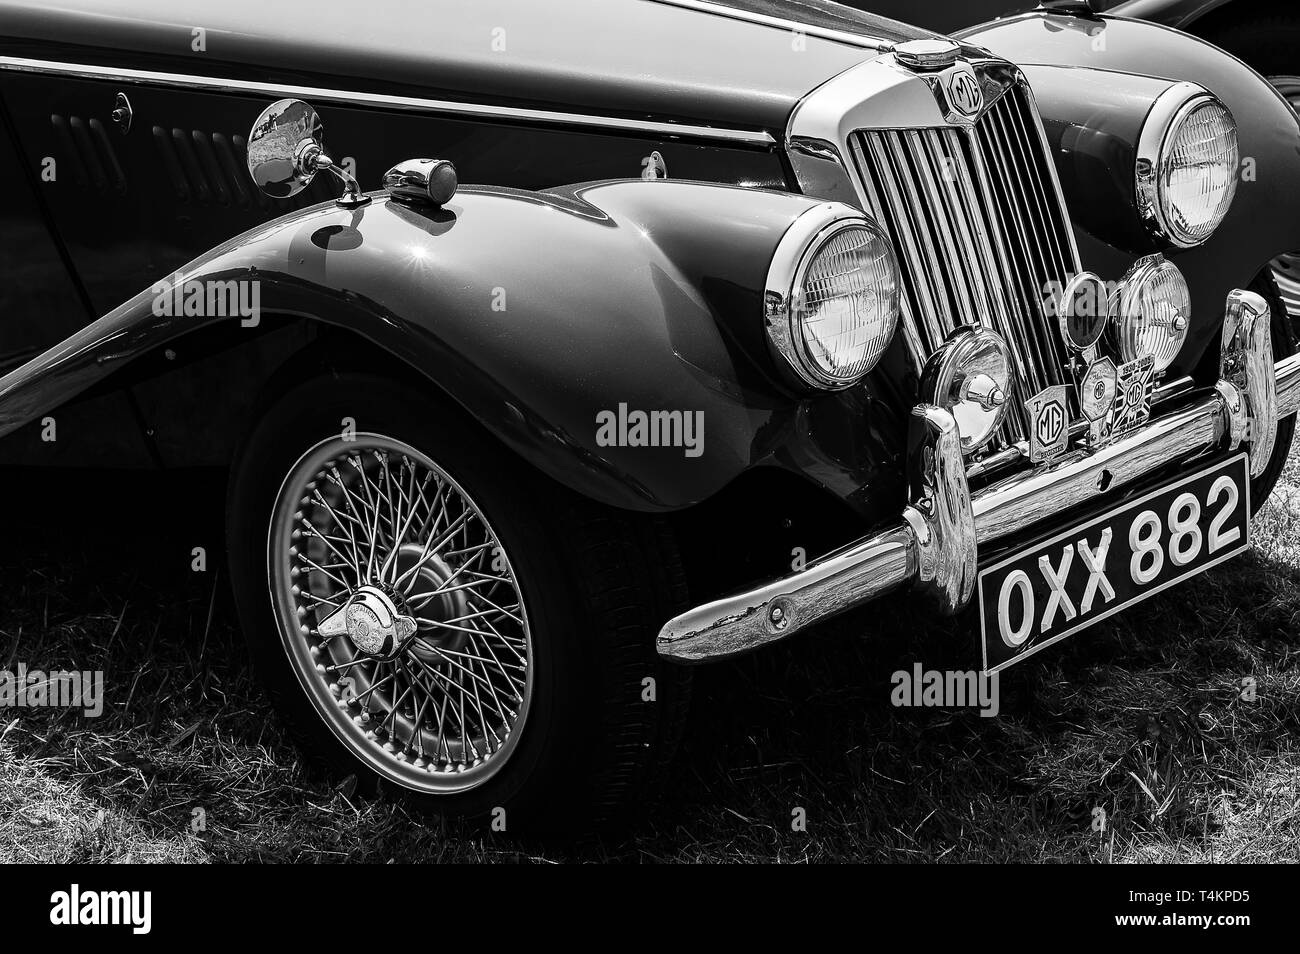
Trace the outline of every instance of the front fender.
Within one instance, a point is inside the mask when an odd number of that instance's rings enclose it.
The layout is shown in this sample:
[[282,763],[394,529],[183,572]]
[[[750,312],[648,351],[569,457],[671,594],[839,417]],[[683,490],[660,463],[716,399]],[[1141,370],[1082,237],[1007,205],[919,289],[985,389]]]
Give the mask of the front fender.
[[[1118,280],[1139,256],[1161,250],[1181,268],[1191,287],[1194,314],[1191,333],[1173,372],[1186,373],[1213,357],[1223,302],[1231,289],[1248,287],[1261,268],[1277,255],[1300,249],[1300,127],[1296,114],[1268,83],[1246,65],[1208,43],[1164,26],[1126,19],[1034,13],[973,28],[961,37],[1021,65],[1032,84],[1075,225],[1083,265],[1108,280]],[[1137,137],[1155,96],[1172,82],[1193,81],[1220,97],[1237,121],[1243,167],[1236,197],[1227,217],[1207,243],[1191,250],[1171,249],[1151,236],[1137,218],[1133,176]]]
[[[773,251],[792,221],[816,202],[800,196],[695,183],[620,181],[544,193],[468,187],[442,210],[414,208],[380,196],[355,211],[324,204],[280,219],[235,239],[192,262],[170,283],[184,290],[233,281],[256,282],[262,314],[298,316],[349,327],[425,376],[510,447],[552,477],[595,499],[630,509],[674,510],[708,498],[749,467],[794,455],[808,407],[779,384],[762,338],[762,292]],[[240,321],[239,316],[165,314],[178,299],[171,287],[155,286],[0,381],[0,435],[66,401],[128,363],[214,321]],[[702,431],[678,431],[690,446],[605,446],[596,415],[632,411],[678,411],[702,423]],[[818,453],[803,452],[808,469],[818,468]],[[866,479],[838,490],[852,494]]]

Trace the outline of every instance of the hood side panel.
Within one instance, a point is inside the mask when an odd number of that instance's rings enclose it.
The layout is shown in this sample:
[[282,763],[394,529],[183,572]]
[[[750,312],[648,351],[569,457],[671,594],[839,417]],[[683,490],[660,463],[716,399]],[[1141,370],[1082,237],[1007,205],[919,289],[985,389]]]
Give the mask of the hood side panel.
[[[797,100],[830,77],[876,54],[872,50],[814,35],[796,37],[791,30],[655,0],[440,0],[389,0],[380,11],[350,4],[322,4],[305,0],[224,0],[105,0],[50,6],[47,0],[0,0],[0,54],[228,77],[302,83],[464,101],[747,128],[781,129]],[[924,34],[835,4],[805,0],[776,4],[768,0],[738,0],[734,5],[891,41]]]

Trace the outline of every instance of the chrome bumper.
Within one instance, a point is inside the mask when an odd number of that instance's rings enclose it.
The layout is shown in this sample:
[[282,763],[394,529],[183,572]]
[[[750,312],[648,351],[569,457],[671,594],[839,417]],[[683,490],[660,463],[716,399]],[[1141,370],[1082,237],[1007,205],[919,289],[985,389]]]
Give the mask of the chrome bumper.
[[1099,494],[1134,483],[1159,468],[1218,450],[1249,446],[1252,476],[1261,472],[1272,452],[1278,421],[1300,410],[1300,354],[1273,364],[1268,305],[1257,295],[1239,290],[1229,295],[1224,324],[1220,379],[1212,395],[1095,450],[1079,449],[1032,471],[1016,473],[972,496],[968,487],[955,421],[946,409],[924,404],[913,409],[908,456],[909,503],[900,524],[825,556],[799,572],[688,611],[664,624],[656,642],[660,656],[681,663],[704,662],[751,651],[910,583],[933,600],[944,613],[955,613],[969,604],[975,585],[979,547],[1019,533]]

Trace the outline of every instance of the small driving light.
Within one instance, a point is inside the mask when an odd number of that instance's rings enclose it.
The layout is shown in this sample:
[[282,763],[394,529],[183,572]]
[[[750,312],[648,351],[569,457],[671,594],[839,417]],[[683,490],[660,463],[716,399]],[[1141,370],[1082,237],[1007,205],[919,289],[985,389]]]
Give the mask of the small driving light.
[[1155,373],[1160,373],[1174,361],[1187,336],[1191,313],[1190,290],[1179,269],[1159,254],[1141,258],[1122,279],[1116,292],[1111,328],[1116,347],[1123,361],[1127,362],[1150,354],[1155,360]]
[[1007,345],[999,335],[987,329],[967,326],[954,332],[926,364],[922,372],[921,399],[950,411],[957,422],[963,453],[969,454],[986,445],[996,433],[1004,418],[1012,396],[1012,363]]

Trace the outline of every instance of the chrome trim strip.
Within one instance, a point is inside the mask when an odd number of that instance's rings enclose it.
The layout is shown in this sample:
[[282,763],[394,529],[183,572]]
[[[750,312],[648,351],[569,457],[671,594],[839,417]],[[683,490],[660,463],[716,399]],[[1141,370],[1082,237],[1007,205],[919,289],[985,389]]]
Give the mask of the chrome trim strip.
[[1193,390],[1195,386],[1193,379],[1189,376],[1183,376],[1176,379],[1167,381],[1155,388],[1152,398],[1153,407]]
[[[999,122],[998,109],[990,109],[982,126],[977,127],[972,139],[977,172],[986,191],[988,216],[994,223],[994,239],[996,251],[1003,266],[1004,286],[1013,300],[1008,316],[1008,325],[998,330],[1009,340],[1017,343],[1017,354],[1022,363],[1017,369],[1017,379],[1029,386],[1029,394],[1018,393],[1013,397],[1017,405],[1049,385],[1045,376],[1047,368],[1040,344],[1028,325],[1037,307],[1027,290],[1034,285],[1034,264],[1047,264],[1041,253],[1036,257],[1029,243],[1035,237],[1023,217],[1027,212],[1014,197],[1028,204],[1030,192],[1010,164],[1011,140]],[[1023,414],[1016,415],[1018,438],[1028,437],[1028,419]],[[1005,95],[999,102],[999,108],[1006,102]]]
[[1081,267],[1081,259],[1067,203],[1053,156],[1053,149],[1048,139],[1034,92],[1026,77],[1022,72],[1016,82],[1027,102],[1028,112],[1039,147],[1038,156],[1043,162],[1057,206],[1066,215],[1063,220],[1056,222],[1061,228],[1066,241],[1066,247],[1063,254],[1067,262],[1077,270]]
[[263,95],[273,99],[290,97],[313,101],[410,111],[502,119],[530,123],[589,126],[626,132],[647,133],[668,137],[713,140],[772,148],[777,142],[768,132],[639,120],[503,106],[487,106],[480,104],[324,88],[210,77],[127,68],[106,67],[5,56],[0,56],[0,69],[18,72],[47,73],[141,85],[157,85],[237,94],[244,93]]
[[[967,468],[966,477],[970,480],[990,474],[1012,465],[1029,456],[1028,444],[1024,441],[1018,441],[986,456],[974,458]],[[1075,437],[1075,431],[1072,427],[1071,437]],[[1077,432],[1082,433],[1083,428],[1079,428]]]
[[948,128],[949,124],[930,88],[916,74],[899,67],[892,56],[884,55],[854,65],[832,77],[810,92],[794,107],[786,129],[786,142],[797,138],[819,140],[834,144],[844,154],[851,133],[859,129],[912,129],[926,127]]
[[[901,523],[813,562],[803,571],[690,610],[665,623],[656,641],[660,657],[691,664],[734,655],[780,640],[810,625],[919,580],[924,561],[931,575],[922,588],[935,595],[961,595],[959,580],[974,550],[1039,525],[1054,515],[1095,498],[1102,480],[1112,490],[1129,486],[1159,468],[1217,450],[1235,450],[1243,429],[1233,426],[1242,409],[1230,406],[1235,387],[1222,388],[1095,451],[1075,450],[1045,467],[1013,474],[971,495],[963,473],[949,469],[946,487],[933,469],[942,427],[923,428],[909,453],[910,504]],[[1300,355],[1293,355],[1262,371],[1256,359],[1246,372],[1245,391],[1273,392],[1277,420],[1300,410]],[[949,511],[951,554],[923,553],[925,534],[934,534],[932,520],[918,528],[913,515],[933,510],[935,500]],[[976,539],[968,540],[960,531],[967,518],[950,512],[968,494]],[[1254,348],[1257,356],[1265,351],[1262,339]],[[1252,383],[1251,376],[1260,373],[1266,380]]]
[[977,529],[981,542],[1003,539],[1027,529],[1061,511],[1082,504],[1097,496],[1099,482],[1105,473],[1110,474],[1109,490],[1126,486],[1167,464],[1196,457],[1219,446],[1227,431],[1227,413],[1217,393],[1094,452],[1078,449],[1056,460],[1051,466],[1015,474],[985,488],[973,501]]
[[875,215],[897,245],[904,280],[915,287],[920,302],[913,302],[911,294],[904,296],[905,316],[912,329],[916,350],[913,355],[919,368],[953,327],[960,323],[953,314],[942,280],[942,269],[917,266],[917,262],[936,263],[940,261],[932,230],[925,218],[925,207],[915,179],[902,164],[902,132],[882,131],[879,135],[851,137],[850,142],[856,160],[869,153],[871,163],[879,174],[879,178],[860,174],[870,202],[869,213]]
[[[1039,369],[1032,336],[1018,316],[1028,305],[1020,291],[1021,284],[1014,269],[1010,237],[1014,231],[1008,221],[1004,204],[997,200],[993,164],[996,151],[987,146],[988,136],[974,126],[967,135],[975,186],[973,205],[984,209],[981,219],[988,223],[988,251],[984,253],[984,262],[991,275],[1001,277],[1001,282],[995,282],[998,306],[996,327],[1010,346],[1017,365],[1017,380],[1028,381]],[[1028,421],[1021,402],[1032,395],[1012,394],[1014,405],[1010,417],[1015,433],[1009,435],[1018,440],[1026,440],[1028,435]],[[1034,393],[1041,391],[1042,387],[1035,387]],[[1005,94],[998,102],[1005,100]]]
[[666,623],[657,638],[658,655],[670,661],[689,664],[709,662],[746,653],[782,639],[793,632],[786,619],[798,619],[796,630],[821,619],[828,618],[901,587],[916,576],[918,558],[912,529],[898,526],[814,562],[796,577],[776,580],[752,590],[691,609]]
[[[962,226],[955,204],[945,200],[947,194],[939,185],[943,161],[936,154],[936,139],[942,143],[943,133],[931,130],[907,130],[898,135],[903,154],[898,157],[908,159],[928,212],[941,258],[926,263],[938,267],[948,275],[948,286],[959,306],[976,305],[976,318],[986,321],[989,316],[973,281],[968,256],[973,244]],[[958,314],[953,328],[967,320],[968,315]],[[953,159],[939,144],[938,149],[946,154],[942,158]]]
[[[1077,259],[1062,252],[1058,231],[1068,229],[1068,213],[1059,196],[1044,179],[1043,165],[1051,166],[1050,154],[1024,116],[1033,109],[1027,85],[1018,81],[1013,92],[1000,98],[976,128],[980,156],[987,162],[988,185],[995,209],[991,213],[1001,225],[995,237],[1011,270],[1007,273],[1019,277],[1011,289],[1017,303],[1012,309],[1012,322],[1003,336],[1023,340],[1027,363],[1020,371],[1021,380],[1029,386],[1029,393],[1018,394],[1016,411],[1022,410],[1023,401],[1047,387],[1068,383],[1066,346],[1043,311],[1043,297],[1051,282],[1062,288],[1080,269]],[[1025,438],[1029,430],[1028,414],[1017,414],[1017,438]]]
[[789,31],[798,31],[806,35],[882,52],[892,50],[893,43],[845,31],[805,24],[795,20],[735,8],[707,0],[651,0],[657,3],[714,15],[753,24],[767,26]]
[[860,208],[861,202],[857,190],[844,165],[836,146],[822,140],[796,138],[787,141],[786,150],[800,191],[807,197],[842,202]]

